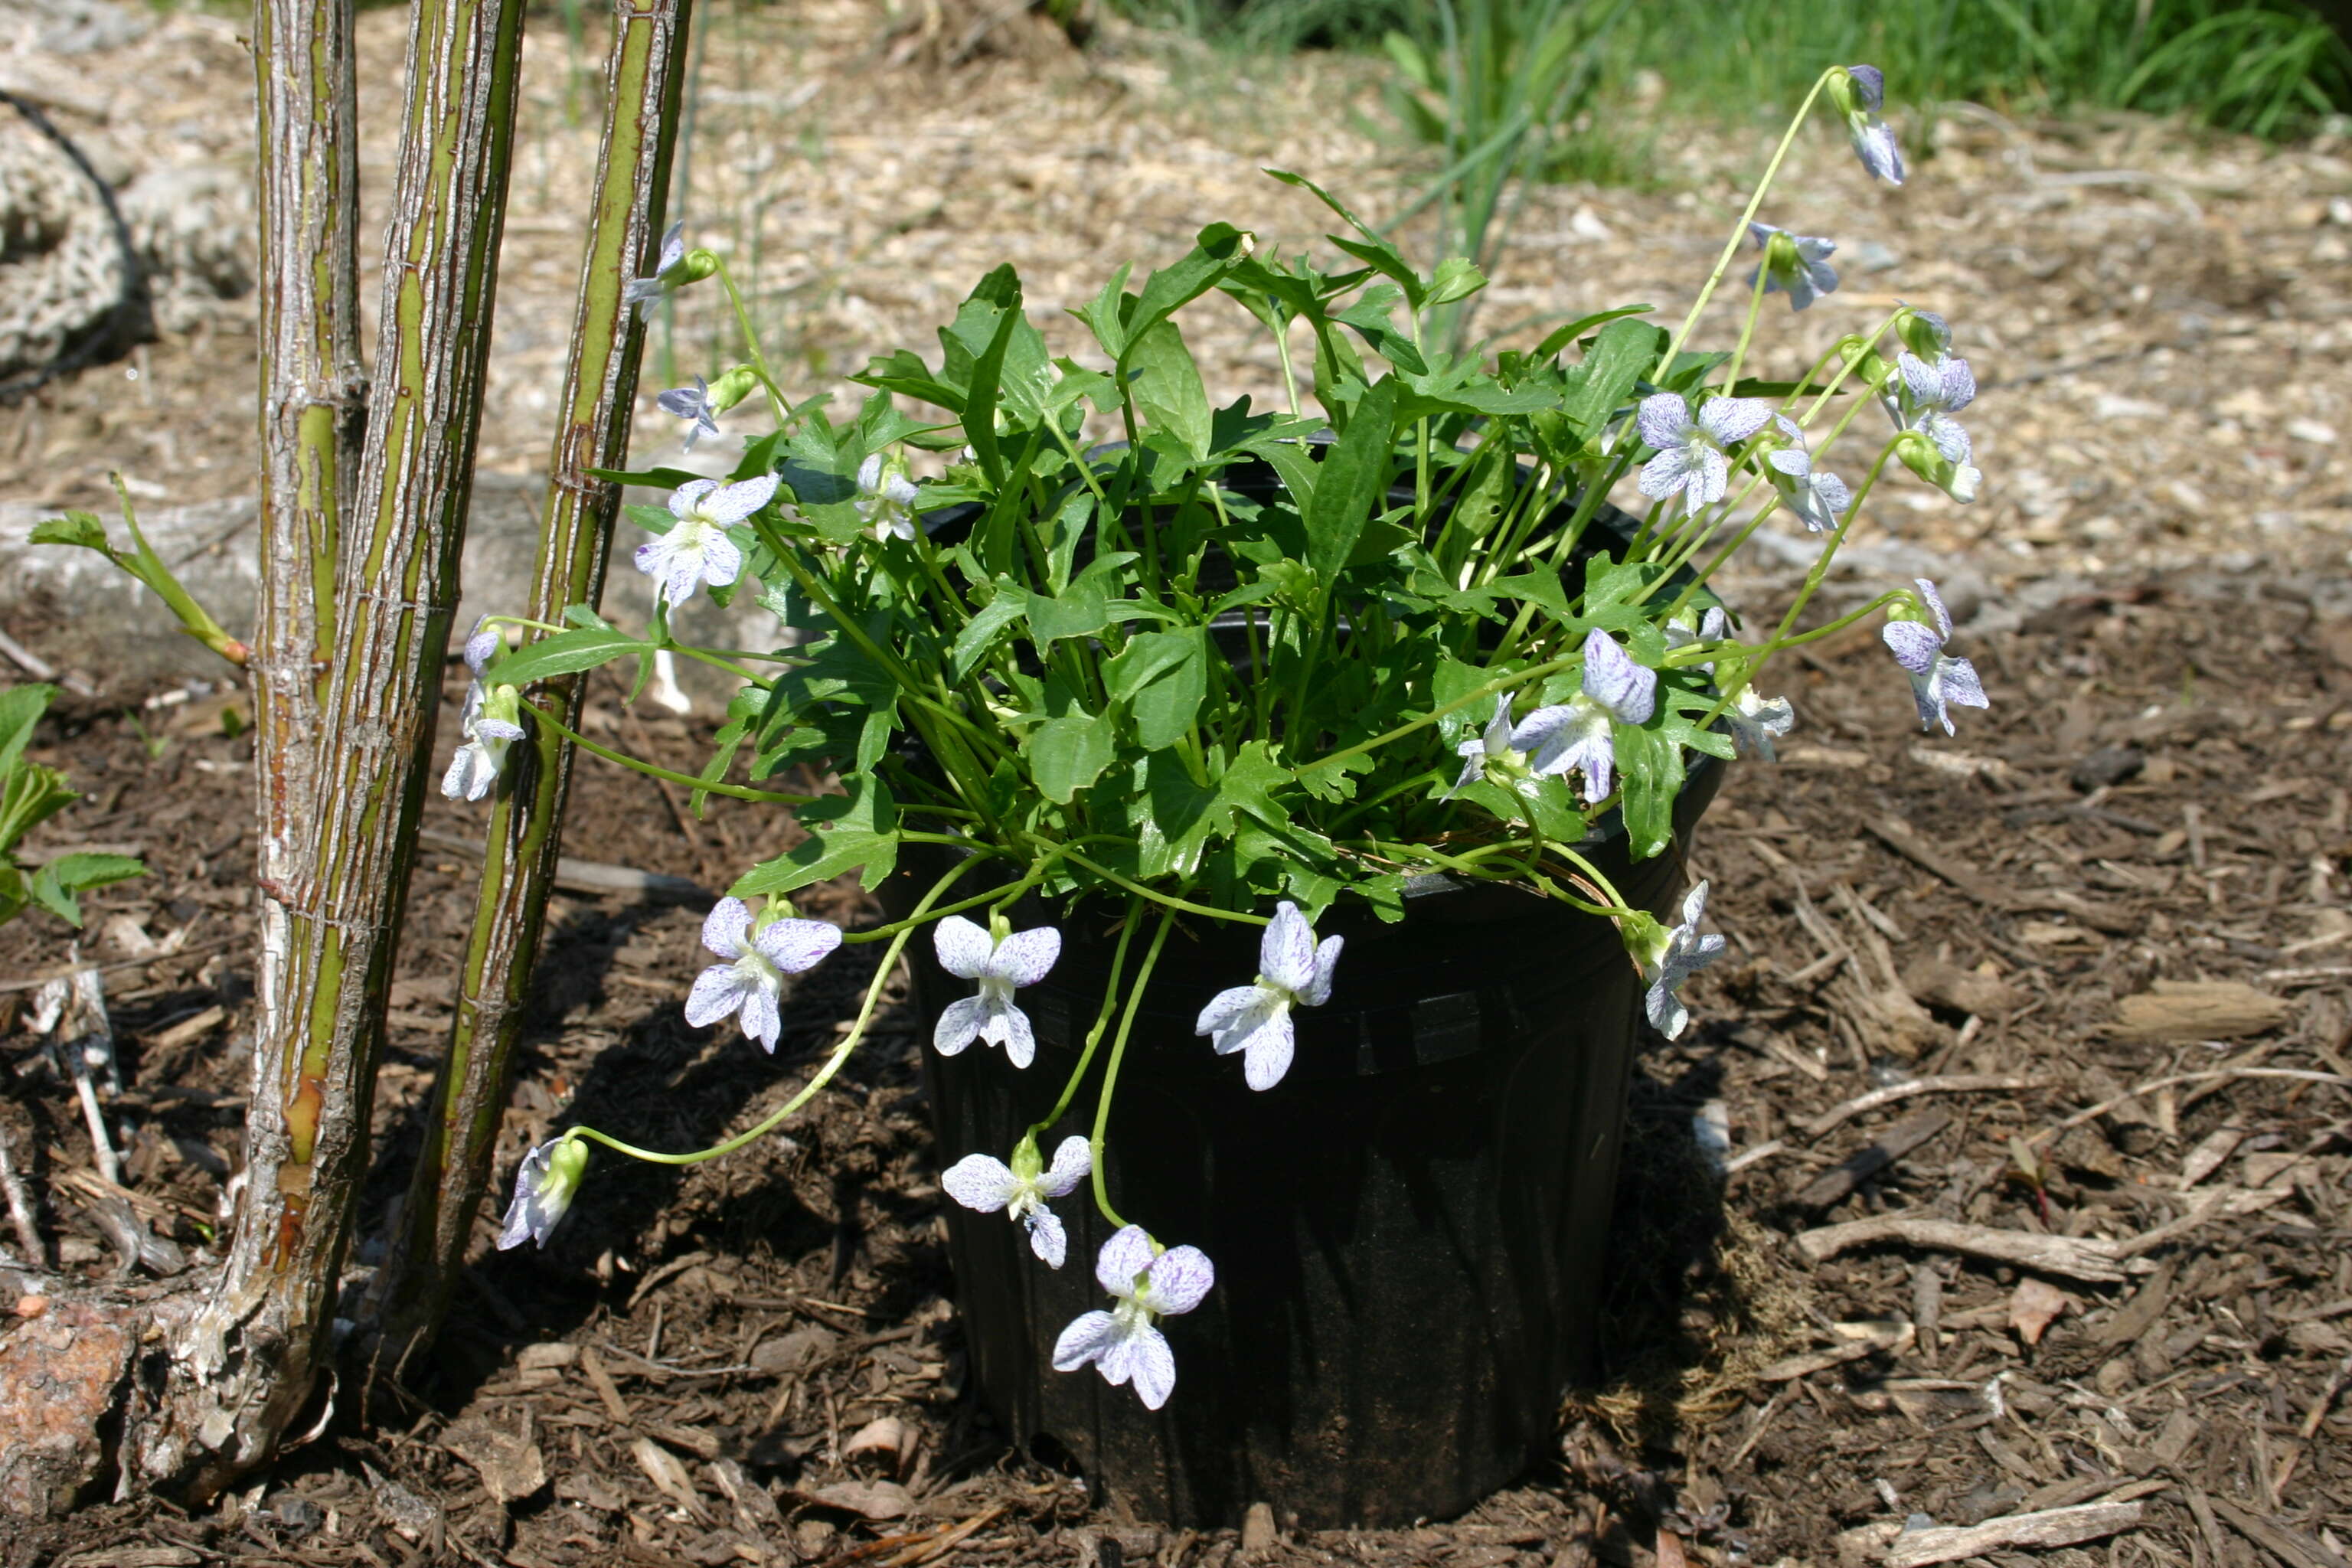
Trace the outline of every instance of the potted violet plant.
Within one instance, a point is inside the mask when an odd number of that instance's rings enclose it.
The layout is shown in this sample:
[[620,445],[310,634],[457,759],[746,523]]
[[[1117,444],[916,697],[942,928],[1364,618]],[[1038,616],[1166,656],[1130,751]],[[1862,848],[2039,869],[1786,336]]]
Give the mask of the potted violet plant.
[[[775,1045],[783,981],[849,942],[889,944],[855,1025],[801,1090],[759,1125],[705,1151],[659,1153],[573,1125],[523,1160],[500,1245],[545,1238],[583,1183],[591,1147],[677,1164],[719,1156],[781,1126],[856,1055],[899,956],[915,961],[967,1346],[977,1388],[1021,1440],[1047,1435],[1148,1515],[1226,1524],[1259,1499],[1310,1525],[1391,1524],[1465,1509],[1547,1447],[1564,1386],[1589,1373],[1627,1080],[1642,1019],[1670,1038],[1686,1026],[1680,985],[1722,950],[1677,855],[1728,760],[1770,753],[1793,713],[1758,686],[1776,656],[1874,615],[1929,726],[1986,699],[1926,581],[1810,628],[1805,611],[1890,464],[1969,500],[1978,479],[1958,413],[1974,386],[1941,319],[1908,306],[1832,344],[1795,384],[1747,378],[1746,348],[1770,292],[1802,309],[1836,286],[1827,244],[1756,221],[1805,114],[1826,96],[1874,174],[1902,178],[1874,68],[1853,66],[1818,81],[1678,331],[1611,310],[1488,358],[1439,353],[1423,323],[1485,282],[1458,258],[1427,273],[1307,181],[1345,226],[1339,268],[1268,253],[1224,223],[1135,287],[1123,268],[1080,310],[1094,353],[1052,358],[1008,267],[989,274],[940,331],[937,362],[906,350],[872,361],[854,417],[788,402],[759,357],[660,397],[692,440],[756,397],[771,416],[723,483],[667,469],[603,477],[673,488],[667,506],[631,508],[655,600],[649,631],[630,635],[583,607],[506,652],[492,624],[467,646],[477,679],[448,791],[478,799],[526,725],[559,722],[527,695],[532,680],[623,658],[693,658],[740,683],[694,788],[797,809],[806,840],[744,874],[711,913],[686,1017]],[[1819,537],[1820,556],[1776,622],[1741,626],[1709,591],[1714,573],[1776,511]],[[1185,345],[1187,313],[1239,305],[1266,328],[1282,360],[1284,406],[1215,402]],[[673,637],[668,614],[694,595],[753,595],[784,627],[771,652],[696,647]],[[855,932],[793,915],[793,890],[854,871],[885,898],[887,923]],[[1691,346],[1692,327],[1750,246],[1746,324],[1728,354]],[[673,233],[642,300],[727,270]],[[803,763],[838,778],[839,793],[788,795],[762,783]],[[942,479],[911,479],[906,447],[950,454]],[[1631,516],[1607,500],[1629,479],[1645,503]],[[1124,439],[1090,446],[1095,414]]]

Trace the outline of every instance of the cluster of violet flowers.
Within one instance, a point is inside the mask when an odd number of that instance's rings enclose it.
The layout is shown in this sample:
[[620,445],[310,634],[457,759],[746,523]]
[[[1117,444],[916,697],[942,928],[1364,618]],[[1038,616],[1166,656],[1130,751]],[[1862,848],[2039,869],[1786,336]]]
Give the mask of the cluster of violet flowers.
[[[1647,527],[1687,536],[1686,563],[1746,495],[1768,486],[1761,511],[1781,506],[1834,549],[1889,456],[1963,503],[1978,493],[1971,439],[1956,417],[1973,399],[1976,383],[1941,317],[1905,307],[1889,324],[1904,345],[1890,366],[1874,352],[1877,337],[1843,339],[1832,356],[1843,363],[1803,418],[1770,398],[1658,391],[1637,401],[1630,424],[1653,454],[1640,467],[1637,488],[1654,506]],[[1065,1266],[1068,1231],[1053,1205],[1094,1177],[1097,1201],[1116,1228],[1096,1255],[1095,1275],[1111,1305],[1082,1314],[1061,1331],[1051,1359],[1064,1372],[1090,1366],[1156,1411],[1171,1396],[1177,1368],[1160,1320],[1193,1310],[1214,1287],[1214,1265],[1197,1247],[1163,1245],[1101,1203],[1102,1137],[1066,1136],[1047,1159],[1037,1142],[1048,1118],[1006,1153],[968,1152],[943,1173],[944,1192],[967,1209],[1004,1215],[1047,1268]],[[1580,689],[1515,718],[1513,693],[1497,694],[1484,726],[1457,742],[1460,772],[1441,800],[1482,784],[1531,795],[1544,779],[1574,777],[1588,805],[1607,800],[1615,783],[1617,731],[1652,719],[1660,679],[1598,626],[1581,645]],[[1255,976],[1207,1000],[1194,1027],[1218,1056],[1237,1056],[1248,1089],[1266,1092],[1283,1082],[1296,1054],[1295,1013],[1329,1002],[1344,941],[1319,937],[1296,903],[1283,900],[1264,925]],[[709,914],[701,940],[717,960],[694,980],[684,1014],[698,1027],[733,1020],[771,1054],[782,1035],[785,977],[808,972],[844,943],[839,927],[793,916],[786,900],[725,898]],[[1061,955],[1062,934],[1048,925],[1013,931],[1000,910],[985,924],[951,912],[936,918],[931,933],[939,965],[975,988],[941,1013],[930,1046],[943,1057],[993,1047],[1015,1070],[1033,1065],[1037,1039],[1016,994],[1045,981]],[[634,552],[660,605],[674,612],[699,590],[732,588],[745,569],[732,530],[775,500],[779,479],[770,473],[730,483],[698,479],[671,493],[669,527]],[[1933,583],[1884,596],[1884,642],[1910,682],[1923,728],[1954,729],[1950,708],[1988,705],[1974,667],[1946,651],[1953,623]],[[685,1163],[743,1145],[807,1100],[844,1058],[853,1037],[804,1090],[755,1130],[694,1155],[657,1155],[576,1127],[528,1152],[498,1244],[545,1243],[579,1190],[590,1140],[643,1158]],[[1726,950],[1723,936],[1704,932],[1708,885],[1691,887],[1673,926],[1640,916],[1621,922],[1654,1028],[1672,1039],[1688,1026],[1683,985]],[[1762,658],[1739,657],[1720,608],[1677,614],[1664,626],[1668,647],[1705,647],[1724,694],[1711,719],[1744,753],[1769,759],[1795,720],[1788,700],[1757,693],[1750,680]],[[489,679],[499,634],[478,626],[465,649],[473,678],[444,793],[479,801],[495,784],[523,721],[516,688]],[[1756,221],[1753,203],[1741,234],[1758,250],[1748,326],[1766,294],[1783,293],[1800,312],[1837,289],[1833,242]],[[1846,376],[1860,376],[1895,433],[1859,491],[1818,460],[1854,416],[1849,412],[1817,448],[1807,426]],[[1896,184],[1905,177],[1899,148],[1880,115],[1885,82],[1875,68],[1851,65],[1826,72],[1822,83],[1868,172]],[[856,514],[876,545],[918,538],[919,489],[902,458],[875,453],[856,472]],[[764,368],[745,366],[659,394],[658,407],[684,422],[686,447],[719,433],[719,417],[761,388],[782,403]],[[671,228],[654,273],[627,284],[626,299],[642,310],[723,266]]]

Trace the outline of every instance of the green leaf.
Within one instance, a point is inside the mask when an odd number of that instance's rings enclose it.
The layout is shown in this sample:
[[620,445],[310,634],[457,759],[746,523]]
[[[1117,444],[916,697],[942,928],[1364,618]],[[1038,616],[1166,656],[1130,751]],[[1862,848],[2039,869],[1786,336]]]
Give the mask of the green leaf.
[[1148,657],[1161,663],[1132,694],[1131,705],[1139,742],[1149,752],[1172,745],[1192,728],[1206,695],[1209,667],[1205,642],[1197,627],[1181,631],[1141,634],[1130,639],[1129,651],[1149,644]]
[[934,374],[917,353],[903,348],[885,356],[872,357],[864,372],[849,378],[853,382],[915,398],[961,415],[966,404],[965,387],[951,384]]
[[678,468],[662,467],[645,470],[620,470],[592,468],[586,470],[590,477],[617,484],[671,489],[707,476]]
[[1122,364],[1141,338],[1183,306],[1210,290],[1234,264],[1248,258],[1255,237],[1222,221],[1211,225],[1198,232],[1194,247],[1178,262],[1154,271],[1145,281],[1132,313],[1124,320],[1125,340],[1119,358]]
[[1232,832],[1231,810],[1217,788],[1195,783],[1173,751],[1155,752],[1143,765],[1145,792],[1150,810],[1138,830],[1138,865],[1144,878],[1157,879],[1172,876],[1188,881],[1198,874],[1208,846]]
[[1087,325],[1102,349],[1115,360],[1119,358],[1127,342],[1125,285],[1132,267],[1125,262],[1115,270],[1093,301],[1072,311]]
[[57,688],[44,683],[14,686],[0,693],[0,779],[15,773],[38,721],[56,694]]
[[1581,362],[1566,372],[1563,412],[1588,438],[1597,435],[1633,392],[1637,383],[1654,369],[1668,340],[1664,331],[1649,322],[1619,319],[1603,327]]
[[1347,254],[1365,262],[1375,271],[1396,281],[1404,295],[1409,308],[1418,312],[1426,300],[1426,290],[1422,279],[1392,244],[1376,237],[1363,240],[1352,240],[1335,235],[1325,237],[1334,245]]
[[961,411],[963,431],[992,483],[1003,484],[1003,464],[998,447],[995,426],[1001,374],[1013,333],[1023,321],[1021,287],[1014,268],[1004,263],[985,276],[962,304],[953,323],[940,332],[949,374],[953,374],[960,358],[968,359],[966,400]]
[[1056,640],[1094,636],[1110,624],[1109,594],[1118,571],[1139,557],[1132,552],[1116,552],[1099,556],[1061,593],[1051,597],[1032,593],[1027,595],[1030,639],[1043,651]]
[[598,667],[627,655],[650,655],[652,644],[610,628],[581,628],[550,636],[503,656],[491,667],[488,678],[491,683],[518,686],[556,676],[572,674]]
[[1432,306],[1447,304],[1467,297],[1486,288],[1488,279],[1468,258],[1456,256],[1439,261],[1424,302]]
[[1581,624],[1572,610],[1565,588],[1555,573],[1535,572],[1516,574],[1497,581],[1491,585],[1497,594],[1517,600],[1535,604],[1574,629],[1580,628]]
[[801,808],[796,816],[810,837],[780,858],[752,868],[730,889],[731,896],[779,895],[862,868],[861,884],[872,891],[894,870],[898,848],[895,802],[887,787],[867,774],[857,774],[845,780],[848,792],[841,797],[825,797]]
[[1424,374],[1429,367],[1409,334],[1396,328],[1390,314],[1399,292],[1386,284],[1367,291],[1356,303],[1331,318],[1355,329],[1374,351],[1389,361],[1398,371],[1413,374]]
[[1198,460],[1210,451],[1213,420],[1201,374],[1174,321],[1160,321],[1133,341],[1126,355],[1131,396],[1148,426],[1173,441],[1185,456]]
[[1057,805],[1067,805],[1078,791],[1089,785],[1114,759],[1114,729],[1107,716],[1089,715],[1080,711],[1048,721],[1029,735],[1023,746],[1029,759],[1032,778],[1040,794]]
[[1593,313],[1572,321],[1547,335],[1536,349],[1532,357],[1538,360],[1549,360],[1591,331],[1619,319],[1648,313],[1655,307],[1644,304]]
[[1291,825],[1291,813],[1276,799],[1276,793],[1288,790],[1295,783],[1290,771],[1273,760],[1266,742],[1251,740],[1239,747],[1220,780],[1220,790],[1230,804],[1270,828],[1284,829]]
[[983,662],[1012,626],[1030,613],[1029,596],[1007,582],[999,585],[996,595],[973,616],[960,632],[951,649],[951,679],[960,683]]
[[77,928],[82,923],[77,894],[81,890],[146,875],[146,867],[137,858],[111,854],[78,853],[62,856],[39,868],[31,880],[29,890],[32,900]]
[[1387,490],[1393,450],[1392,421],[1400,386],[1392,375],[1374,384],[1359,403],[1346,430],[1319,464],[1313,494],[1301,510],[1308,538],[1308,563],[1328,588],[1349,561],[1374,508]]
[[34,544],[59,544],[89,549],[114,560],[116,555],[109,543],[103,524],[94,514],[78,510],[37,523],[27,538]]
[[1626,831],[1630,854],[1636,860],[1653,858],[1672,843],[1674,805],[1684,780],[1681,749],[1650,728],[1620,724],[1613,726],[1614,752],[1621,776],[1620,813]]

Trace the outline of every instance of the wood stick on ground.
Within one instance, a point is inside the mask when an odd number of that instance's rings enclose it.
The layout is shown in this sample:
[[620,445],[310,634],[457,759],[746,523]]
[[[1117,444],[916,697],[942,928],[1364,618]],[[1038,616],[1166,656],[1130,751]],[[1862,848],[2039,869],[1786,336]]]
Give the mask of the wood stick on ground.
[[2243,1509],[2221,1497],[2209,1497],[2210,1505],[2221,1519],[2246,1539],[2293,1568],[2345,1568],[2345,1560],[2313,1537]]
[[1935,1250],[1956,1252],[2094,1283],[2118,1283],[2125,1278],[2114,1243],[2093,1239],[2035,1235],[1935,1219],[1889,1215],[1853,1221],[1803,1232],[1795,1237],[1796,1246],[1815,1264],[1856,1247],[1893,1242]]
[[2352,1088],[2352,1077],[2308,1069],[2242,1067],[2171,1075],[2137,1085],[2122,1094],[2091,1106],[2026,1139],[2029,1145],[2042,1143],[2097,1118],[2130,1100],[2182,1084],[2242,1078],[2276,1079],[2313,1082]]
[[1862,1184],[1943,1131],[1953,1122],[1952,1113],[1937,1107],[1919,1111],[1880,1135],[1875,1141],[1848,1157],[1843,1163],[1821,1175],[1798,1194],[1795,1201],[1806,1208],[1825,1209],[1843,1200]]
[[1994,1519],[1970,1527],[1941,1527],[1904,1532],[1888,1546],[1886,1561],[1896,1568],[1913,1568],[1982,1556],[1993,1551],[2023,1547],[2046,1548],[2074,1544],[2109,1537],[2141,1522],[2145,1506],[2137,1502],[2085,1505]]
[[47,1266],[47,1253],[38,1230],[29,1188],[13,1166],[10,1152],[10,1133],[5,1123],[0,1123],[0,1192],[4,1192],[15,1232],[26,1263],[31,1268],[46,1269]]
[[1922,1094],[2017,1091],[2049,1087],[2050,1079],[2035,1076],[1964,1074],[1921,1078],[1874,1090],[1831,1109],[1801,1129],[1807,1138],[1817,1138],[1853,1117],[1902,1100]]
[[73,964],[12,980],[0,981],[0,994],[37,990],[56,980],[69,979],[80,973],[104,974],[163,963],[171,960],[199,956],[245,943],[249,939],[242,934],[190,945],[173,952],[159,952],[97,964]]

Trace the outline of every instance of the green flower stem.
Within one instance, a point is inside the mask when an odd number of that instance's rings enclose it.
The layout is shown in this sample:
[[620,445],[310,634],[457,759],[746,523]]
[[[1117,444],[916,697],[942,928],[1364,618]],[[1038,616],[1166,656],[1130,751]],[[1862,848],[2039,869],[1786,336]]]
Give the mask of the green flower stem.
[[1130,900],[1114,951],[1113,961],[1097,1016],[1086,1037],[1081,1055],[1050,1113],[1029,1127],[1027,1135],[1034,1140],[1062,1121],[1088,1071],[1098,1045],[1108,1029],[1116,1005],[1131,937],[1143,914],[1139,900]]
[[913,932],[911,928],[899,932],[879,963],[851,1030],[808,1084],[755,1126],[704,1150],[685,1153],[669,1153],[644,1149],[589,1127],[576,1127],[566,1131],[565,1138],[588,1140],[645,1163],[686,1167],[726,1155],[761,1140],[797,1111],[826,1086],[861,1042],[883,991]]
[[1074,849],[1030,833],[1019,832],[1018,837],[1042,847],[1055,847],[1075,865],[1134,895],[1158,904],[1170,911],[1188,913],[1227,921],[1258,925],[1269,924],[1269,917],[1201,905],[1152,889],[1076,853]]
[[761,380],[771,405],[772,416],[780,426],[788,422],[793,411],[780,391],[778,384],[766,361],[744,302],[723,257],[719,257],[717,273],[732,308],[744,339],[751,363]]
[[1110,1205],[1108,1198],[1104,1155],[1108,1121],[1125,1049],[1139,1004],[1174,921],[1174,911],[1164,911],[1129,995],[1106,1068],[1090,1142],[1093,1193],[1097,1209],[1113,1227],[1124,1227],[1126,1223]]
[[[1326,754],[1302,767],[1320,769],[1374,750],[1430,726],[1445,715],[1498,693],[1516,689],[1577,665],[1581,659],[1580,651],[1499,677],[1383,733]],[[1293,768],[1294,776],[1302,769]]]
[[[1825,578],[1833,559],[1896,448],[1891,440],[1875,460],[1848,510],[1803,582],[1794,601],[1783,616],[1769,644],[1766,657],[1788,637],[1809,602]],[[1728,699],[1718,699],[1717,711]]]
[[811,804],[818,796],[758,790],[717,781],[710,781],[649,763],[590,740],[565,724],[544,708],[526,701],[520,708],[593,755],[645,774],[699,791],[743,800],[801,806]]
[[[1840,357],[1843,361],[1838,371],[1822,388],[1799,422],[1807,426],[1845,379],[1875,350],[1878,342],[1894,325],[1905,311],[1899,308],[1873,330],[1862,346],[1847,358],[1841,347],[1835,347],[1820,362],[1824,364],[1831,356]],[[1791,394],[1790,402],[1802,394]],[[1874,384],[1874,388],[1884,384]]]
[[1748,311],[1732,356],[1727,366],[1724,384],[1727,395],[1736,394],[1739,374],[1759,318],[1769,281],[1769,267],[1772,256],[1769,241],[1759,265]]
[[1811,630],[1763,645],[1742,668],[1739,676],[1727,684],[1715,703],[1699,720],[1698,728],[1706,729],[1738,699],[1742,691],[1753,684],[1754,677],[1780,652],[1831,637],[1873,615],[1909,597],[1906,590],[1893,590],[1835,619]]
[[1782,164],[1795,137],[1832,74],[1843,68],[1832,65],[1819,76],[1788,126],[1708,279],[1663,356],[1662,365],[1671,367],[1727,273],[1770,185]]
[[1000,892],[994,888],[935,910],[930,909],[931,901],[969,873],[989,861],[1004,859],[1003,848],[984,848],[974,843],[968,859],[958,860],[906,918],[869,931],[842,931],[842,946],[856,947],[863,942],[887,942],[940,920],[1000,900]]
[[[1749,474],[1742,490],[1709,510],[1713,513],[1704,525],[1670,531],[1663,539],[1671,544],[1666,554],[1660,558],[1660,573],[1628,599],[1632,605],[1644,605],[1678,573],[1685,569],[1760,487],[1769,485],[1769,478],[1759,470]],[[1732,539],[1678,594],[1665,613],[1667,621],[1685,608],[1732,553],[1780,507],[1781,497],[1775,489]]]

